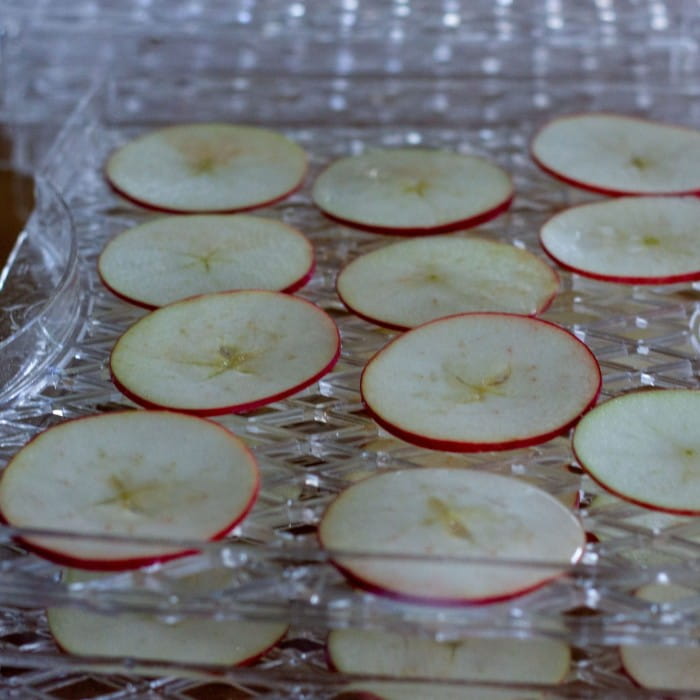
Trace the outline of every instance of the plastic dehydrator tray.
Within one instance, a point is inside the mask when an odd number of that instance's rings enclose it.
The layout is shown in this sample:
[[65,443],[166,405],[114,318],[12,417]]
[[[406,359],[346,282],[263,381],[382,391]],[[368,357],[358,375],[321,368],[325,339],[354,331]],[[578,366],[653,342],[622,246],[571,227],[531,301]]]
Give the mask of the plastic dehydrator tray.
[[[320,168],[336,157],[378,146],[436,146],[489,157],[512,173],[517,195],[511,211],[474,231],[477,235],[513,243],[543,255],[537,243],[538,225],[566,205],[595,198],[556,182],[538,170],[528,155],[528,142],[538,125],[551,116],[572,111],[607,110],[688,123],[700,108],[696,94],[679,88],[652,88],[646,84],[555,81],[534,88],[530,82],[474,79],[433,81],[400,76],[329,78],[267,76],[267,80],[162,80],[154,90],[142,79],[116,81],[85,100],[70,118],[44,165],[43,175],[55,183],[70,209],[76,231],[82,288],[83,320],[61,363],[51,367],[36,390],[0,413],[1,457],[6,461],[32,434],[64,420],[133,406],[110,383],[106,359],[117,336],[144,312],[110,295],[96,277],[96,258],[106,241],[121,230],[155,216],[118,198],[102,177],[105,158],[117,145],[161,124],[204,119],[257,123],[279,128],[308,150],[311,167],[304,188],[284,201],[260,212],[295,225],[311,238],[318,258],[314,278],[299,294],[329,311],[342,333],[342,359],[331,374],[298,395],[246,415],[216,419],[249,441],[261,463],[263,480],[261,496],[251,515],[224,542],[192,544],[200,554],[138,571],[112,574],[93,583],[65,585],[59,568],[25,552],[13,539],[19,533],[3,527],[0,551],[0,658],[7,669],[5,686],[40,697],[84,692],[86,696],[122,697],[155,691],[166,697],[207,697],[212,682],[225,680],[246,696],[326,697],[338,692],[348,677],[328,671],[323,644],[329,628],[352,626],[420,634],[449,641],[467,636],[552,637],[565,640],[572,648],[572,665],[563,685],[546,689],[550,696],[643,697],[621,669],[617,645],[658,643],[693,647],[699,640],[700,595],[671,606],[646,603],[633,596],[639,586],[656,581],[677,582],[700,592],[700,518],[666,518],[603,494],[577,467],[565,436],[535,447],[502,453],[445,454],[414,447],[383,434],[363,410],[358,389],[360,372],[367,359],[395,335],[358,319],[343,308],[333,290],[336,271],[355,256],[396,239],[351,230],[326,220],[310,202],[310,185]],[[338,492],[360,477],[390,468],[449,465],[517,476],[560,496],[580,494],[579,514],[591,539],[582,561],[561,578],[527,595],[497,604],[444,608],[406,604],[351,588],[316,544],[315,528],[325,508]],[[693,286],[631,287],[587,280],[560,270],[562,290],[543,317],[573,330],[595,352],[603,371],[603,399],[641,387],[698,387],[700,296]],[[185,616],[289,621],[286,638],[249,669],[203,668],[180,663],[142,664],[156,679],[130,675],[134,662],[119,658],[106,670],[104,660],[72,657],[59,651],[48,632],[44,611],[46,607],[76,606],[104,613],[107,631],[111,614],[151,612],[174,624]],[[181,579],[207,571],[216,583],[204,595],[182,593]]]

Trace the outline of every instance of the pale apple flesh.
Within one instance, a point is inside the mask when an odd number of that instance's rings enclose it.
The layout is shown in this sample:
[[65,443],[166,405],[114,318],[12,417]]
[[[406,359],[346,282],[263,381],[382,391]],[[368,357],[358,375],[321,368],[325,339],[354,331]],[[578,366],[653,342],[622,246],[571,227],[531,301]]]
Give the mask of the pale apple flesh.
[[313,185],[312,196],[315,203],[327,216],[349,226],[372,232],[401,235],[423,235],[447,232],[472,227],[496,217],[508,209],[513,199],[513,187],[509,175],[498,166],[482,158],[442,150],[422,148],[374,149],[358,156],[350,156],[337,160],[321,173]]
[[314,265],[313,246],[301,232],[281,222],[266,218],[238,214],[234,215],[201,215],[161,217],[123,232],[108,243],[98,260],[98,272],[105,286],[120,298],[151,309],[195,295],[244,289],[264,289],[290,293],[299,289],[311,278]]
[[141,405],[208,415],[248,411],[294,394],[317,381],[330,370],[338,359],[340,348],[339,333],[332,319],[318,307],[305,300],[282,293],[256,290],[203,295],[161,307],[136,323],[118,340],[111,354],[110,365],[115,385],[130,398]]
[[[124,411],[83,418],[62,423],[38,435],[11,459],[0,480],[0,511],[4,520],[14,527],[47,531],[46,535],[20,535],[22,542],[30,549],[55,562],[86,569],[103,570],[129,569],[178,557],[191,552],[177,541],[204,542],[225,536],[254,506],[259,489],[259,473],[256,460],[241,440],[218,424],[199,418],[167,412]],[[61,536],[62,531],[76,536]]]
[[442,450],[459,452],[509,449],[543,442],[566,431],[595,403],[601,386],[601,376],[598,364],[590,350],[572,334],[553,324],[529,317],[495,313],[471,313],[452,316],[427,323],[403,334],[377,353],[365,367],[361,381],[362,398],[370,414],[379,425],[395,436],[417,445]]
[[583,418],[574,431],[573,448],[578,461],[590,476],[604,488],[623,499],[646,507],[680,515],[700,515],[700,391],[689,389],[665,389],[633,392],[609,400],[601,404]]
[[321,545],[329,552],[333,562],[351,582],[379,594],[415,602],[456,605],[492,602],[507,599],[534,589],[563,574],[582,555],[585,535],[579,519],[557,499],[544,491],[518,479],[478,471],[430,468],[386,472],[367,478],[348,487],[329,505],[319,525],[318,534]]
[[529,315],[542,312],[554,298],[559,285],[558,276],[549,266],[533,254],[510,245],[478,238],[465,238],[455,235],[411,239],[380,248],[355,259],[340,272],[337,281],[337,292],[342,302],[355,314],[374,323],[394,329],[408,329],[434,319],[462,312],[495,311]]
[[612,195],[665,195],[700,194],[700,176],[696,165],[700,157],[700,131],[689,128],[611,113],[586,113],[558,117],[543,126],[533,139],[531,146],[532,158],[544,171],[568,184],[597,193]]
[[[620,654],[624,670],[641,687],[666,691],[696,691],[700,686],[700,648],[682,642],[678,644],[632,644],[620,646]],[[686,599],[693,599],[697,597],[697,590],[676,584],[650,584],[637,591],[636,596],[651,603],[666,605],[671,609],[675,605],[683,606]]]
[[[182,616],[176,621],[168,621],[156,613],[99,613],[76,607],[49,607],[47,614],[49,628],[56,642],[63,651],[74,655],[119,660],[124,659],[210,666],[240,666],[252,663],[274,646],[286,634],[287,624],[283,622],[265,622],[231,619],[219,619],[198,615]],[[64,571],[63,582],[66,586],[85,585],[95,580],[96,575],[76,570]],[[151,665],[143,667],[143,673],[154,675],[156,671]],[[211,572],[203,571],[198,578],[205,582]],[[130,670],[140,671],[138,665]]]
[[[533,638],[524,639],[471,637],[444,642],[425,637],[402,635],[390,632],[358,629],[344,629],[331,631],[327,644],[329,660],[334,670],[348,674],[386,676],[388,680],[380,682],[354,681],[347,690],[370,693],[386,700],[409,698],[424,699],[428,691],[435,700],[464,698],[467,694],[471,698],[541,698],[540,691],[530,691],[525,688],[512,689],[478,686],[479,682],[521,684],[554,685],[561,682],[569,670],[571,654],[567,644],[555,639]],[[410,683],[400,679],[418,678],[422,682]],[[456,681],[464,681],[464,686],[450,684]]]
[[618,283],[635,284],[668,284],[700,280],[700,254],[697,243],[700,217],[700,200],[690,197],[670,197],[628,197],[576,206],[555,215],[541,229],[540,238],[543,248],[552,259],[566,269],[591,278]]
[[306,155],[299,146],[278,132],[253,126],[218,123],[202,123],[173,126],[149,132],[127,143],[113,153],[106,164],[106,178],[116,192],[139,205],[156,210],[175,213],[223,213],[243,211],[267,205],[286,197],[301,186],[306,172]]

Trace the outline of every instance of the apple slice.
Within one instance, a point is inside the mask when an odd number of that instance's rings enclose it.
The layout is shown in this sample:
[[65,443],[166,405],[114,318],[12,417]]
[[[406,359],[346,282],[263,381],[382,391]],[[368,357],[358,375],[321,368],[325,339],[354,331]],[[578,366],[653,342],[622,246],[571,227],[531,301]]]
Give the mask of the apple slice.
[[[13,527],[85,533],[86,538],[34,535],[21,535],[22,543],[50,560],[85,569],[108,570],[134,568],[188,554],[176,540],[207,541],[223,537],[251,510],[259,489],[259,475],[255,459],[240,439],[219,425],[204,419],[167,412],[124,411],[68,421],[39,434],[13,457],[0,478],[0,514]],[[132,537],[172,539],[173,544],[128,541]],[[98,539],[103,535],[128,538],[118,542]]]
[[[287,624],[283,622],[265,622],[229,619],[215,619],[204,616],[185,616],[175,622],[165,621],[162,615],[139,613],[102,614],[74,607],[49,608],[47,615],[49,628],[57,644],[68,653],[84,656],[119,659],[123,658],[186,664],[238,666],[252,663],[274,646],[286,634]],[[67,585],[89,585],[96,575],[74,570],[64,571],[63,580]],[[205,582],[210,571],[203,571],[198,577]],[[144,672],[154,676],[154,667],[145,667]]]
[[373,251],[357,258],[342,270],[337,279],[337,291],[342,302],[354,313],[371,322],[394,329],[406,329],[443,316],[470,311],[498,311],[533,315],[545,309],[556,294],[559,282],[556,272],[533,254],[510,245],[481,239],[452,236],[436,236],[402,241]]
[[578,425],[573,436],[573,449],[579,462],[592,478],[604,488],[622,498],[642,506],[680,515],[700,515],[700,390],[669,389],[632,392],[609,400],[595,408]]
[[[587,528],[590,535],[600,542],[613,542],[634,535],[638,542],[616,551],[616,555],[635,566],[659,568],[677,563],[682,556],[680,549],[650,546],[645,546],[644,541],[639,535],[655,538],[662,535],[670,541],[679,538],[700,545],[700,535],[697,531],[697,520],[691,516],[680,516],[656,510],[640,509],[633,514],[629,514],[629,504],[621,504],[619,498],[605,491],[595,495],[586,508],[590,517]],[[620,505],[624,508],[625,514],[620,516]]]
[[378,593],[406,600],[434,604],[464,604],[492,602],[507,599],[534,589],[563,574],[582,554],[586,535],[578,519],[551,494],[518,479],[480,471],[431,468],[417,468],[382,473],[355,483],[343,491],[328,507],[319,525],[318,534],[322,546],[329,551],[334,563],[353,583]]
[[300,288],[310,279],[314,264],[313,246],[301,232],[281,222],[266,218],[239,214],[235,215],[201,215],[164,217],[129,229],[110,241],[99,258],[98,270],[103,283],[116,295],[126,300],[151,309],[194,295],[240,289],[265,289],[290,293]]
[[700,194],[700,174],[696,165],[700,159],[700,131],[639,118],[607,113],[592,113],[564,116],[553,119],[537,133],[531,144],[531,153],[536,163],[546,172],[570,185],[598,193],[611,195],[672,194]]
[[[677,691],[696,691],[700,686],[700,648],[694,645],[648,644],[622,645],[620,651],[623,667],[630,677],[641,687]],[[697,590],[674,584],[650,584],[635,592],[638,598],[670,607],[676,602],[684,607],[683,599],[696,599],[698,594]]]
[[111,155],[106,165],[106,178],[115,191],[135,203],[149,208],[176,213],[205,213],[241,211],[271,204],[287,196],[300,186],[306,171],[306,156],[301,148],[281,134],[270,130],[251,126],[216,123],[203,123],[173,126],[146,133],[123,146]]
[[588,348],[572,334],[556,325],[534,318],[502,313],[471,313],[447,317],[424,324],[394,339],[369,361],[361,376],[361,393],[367,409],[380,426],[397,437],[420,446],[455,452],[514,449],[543,442],[564,432],[596,401],[601,385],[601,375],[597,361]]
[[622,197],[618,199],[575,206],[552,217],[541,229],[540,240],[544,249],[551,258],[566,269],[594,279],[627,284],[667,284],[700,280],[700,252],[697,244],[700,215],[700,201],[694,197]]
[[326,313],[308,301],[284,293],[256,290],[202,295],[161,307],[138,321],[119,338],[112,351],[110,365],[114,382],[123,393],[140,405],[184,411],[204,415],[244,412],[289,396],[312,384],[332,369],[340,354],[340,341],[337,327]]
[[[393,677],[398,681],[354,682],[349,688],[356,692],[369,692],[387,700],[412,698],[424,700],[429,690],[431,700],[474,698],[520,698],[541,697],[539,692],[476,687],[471,684],[480,682],[522,684],[555,685],[563,680],[570,667],[571,655],[569,646],[560,640],[540,638],[521,639],[476,637],[441,643],[432,639],[373,630],[351,629],[340,629],[330,632],[327,645],[329,660],[335,670],[345,673]],[[440,681],[460,681],[470,682],[464,686],[439,685]],[[422,683],[399,682],[401,678],[422,679]],[[432,679],[437,685],[427,685]]]
[[499,167],[482,158],[434,149],[420,148],[396,148],[375,150],[337,160],[321,173],[313,185],[312,196],[315,203],[329,218],[349,226],[372,232],[401,235],[435,234],[474,226],[489,220],[506,211],[513,200],[513,187],[509,175]]

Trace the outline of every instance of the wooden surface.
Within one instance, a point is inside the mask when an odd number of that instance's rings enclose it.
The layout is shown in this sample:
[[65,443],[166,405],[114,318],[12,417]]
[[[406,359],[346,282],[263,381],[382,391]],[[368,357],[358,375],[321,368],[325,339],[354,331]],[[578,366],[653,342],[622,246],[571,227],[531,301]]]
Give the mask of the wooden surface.
[[4,266],[6,259],[14,244],[17,236],[33,207],[33,181],[30,176],[14,171],[11,166],[12,140],[8,131],[0,129],[0,269]]

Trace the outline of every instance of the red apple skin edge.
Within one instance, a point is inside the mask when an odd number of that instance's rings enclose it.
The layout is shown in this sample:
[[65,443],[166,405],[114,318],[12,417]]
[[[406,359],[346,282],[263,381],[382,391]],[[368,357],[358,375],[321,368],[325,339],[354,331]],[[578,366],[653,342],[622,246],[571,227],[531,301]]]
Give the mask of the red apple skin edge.
[[[384,698],[368,691],[352,691],[333,696],[333,700],[384,700]],[[334,664],[329,647],[329,638],[327,638],[324,647],[324,657],[328,670],[335,673],[345,673]],[[396,682],[401,682],[401,679],[396,679]]]
[[[532,159],[541,170],[556,179],[565,184],[594,193],[609,196],[642,196],[655,194],[648,192],[640,192],[601,187],[577,180],[562,174],[546,165],[535,155],[533,146],[535,140],[541,131],[552,122],[567,119],[575,119],[582,116],[588,116],[592,113],[573,113],[565,116],[552,119],[539,128],[530,143],[529,151]],[[594,112],[596,116],[623,117],[645,123],[658,125],[663,123],[653,120],[640,117],[624,115],[608,112]],[[661,194],[657,193],[653,196],[700,196],[700,189],[686,191],[668,192]],[[695,130],[681,125],[662,124],[670,128],[695,132]]]
[[273,395],[243,404],[202,409],[164,406],[151,402],[136,395],[117,380],[112,372],[111,379],[115,387],[128,399],[145,409],[158,410],[167,410],[202,417],[213,417],[231,414],[247,413],[261,407],[289,397],[312,385],[332,370],[340,356],[340,344],[338,344],[335,354],[329,363],[320,371],[302,383]]
[[577,416],[561,427],[549,432],[525,438],[518,438],[511,440],[494,443],[468,442],[426,438],[398,428],[381,418],[365,404],[365,408],[372,419],[381,427],[396,437],[417,446],[440,451],[460,453],[467,453],[481,451],[504,451],[528,447],[546,442],[554,438],[566,434],[595,403],[598,394]]
[[581,508],[582,498],[582,489],[577,489],[574,494],[572,502],[570,505],[571,511],[576,511]]
[[692,272],[676,275],[653,277],[644,277],[607,275],[598,273],[589,272],[564,263],[542,246],[545,252],[551,260],[563,269],[587,278],[599,281],[617,284],[638,285],[645,285],[650,286],[694,282],[700,280],[700,270]]
[[[505,602],[531,593],[565,576],[567,572],[563,571],[548,577],[530,586],[510,592],[497,595],[474,598],[450,598],[423,596],[398,592],[389,590],[372,582],[363,579],[331,559],[331,563],[348,581],[353,586],[367,592],[392,600],[404,603],[455,608],[462,607],[488,605]],[[577,564],[583,555],[585,542],[583,539],[579,555],[571,562],[570,566]],[[319,542],[322,548],[323,543],[319,535]]]
[[[275,641],[256,654],[233,665],[233,667],[238,668],[251,666],[263,657],[277,645],[287,634],[289,628],[288,626]],[[76,655],[76,654],[59,643],[54,636],[53,640],[58,650],[65,654]],[[209,669],[214,675],[224,675],[226,670],[217,670],[219,668]],[[161,660],[151,659],[140,659],[140,661],[151,661],[154,663],[161,663]],[[92,657],[88,657],[92,659],[103,657]],[[231,668],[227,664],[225,668]],[[108,659],[112,657],[104,657]]]
[[[432,598],[428,596],[420,596],[391,591],[359,577],[331,558],[330,562],[348,581],[352,585],[360,589],[383,597],[402,602],[451,607],[463,607],[473,605],[493,604],[507,601],[535,591],[566,575],[566,571],[555,574],[533,585],[507,593],[479,598]],[[579,562],[585,552],[586,537],[584,531],[578,555],[569,565],[573,566]],[[320,547],[327,551],[318,529],[316,535]],[[577,503],[574,509],[579,508]]]
[[[234,667],[247,667],[253,665],[263,657],[276,646],[278,645],[287,634],[290,627],[286,627],[275,641],[268,645],[263,649],[250,657],[235,664]],[[223,675],[224,671],[219,672]]]
[[[579,413],[564,425],[546,433],[528,437],[493,443],[470,442],[440,439],[432,439],[401,429],[386,421],[369,407],[363,398],[363,404],[368,414],[379,425],[393,435],[405,441],[418,446],[448,452],[469,452],[493,450],[501,451],[526,447],[545,442],[553,438],[567,433],[569,429],[575,425],[586,412],[596,404],[602,387],[602,376],[599,364],[591,350],[581,341],[557,324],[538,318],[539,322],[549,325],[563,333],[568,333],[582,346],[592,359],[597,372],[597,385],[591,399]],[[403,336],[398,336],[377,352],[368,362],[362,372],[360,379],[361,395],[364,376],[367,369],[377,355]],[[427,322],[420,327],[447,319],[467,314],[458,314]],[[495,315],[489,312],[477,312],[468,315]],[[497,314],[501,316],[512,316],[518,318],[529,318],[512,314]]]
[[[155,564],[161,564],[187,556],[197,554],[201,550],[191,549],[174,552],[159,556],[141,557],[107,560],[92,560],[55,552],[35,544],[26,538],[19,535],[14,540],[33,553],[58,565],[90,571],[122,571],[136,569]],[[249,514],[255,504],[260,489],[259,480],[248,506],[233,522],[221,531],[210,537],[208,542],[214,542],[222,539]],[[0,521],[13,527],[4,516],[0,512]]]
[[[572,266],[562,261],[549,251],[542,242],[542,232],[547,223],[559,214],[554,214],[545,223],[540,230],[538,237],[540,246],[546,255],[555,263],[560,267],[569,272],[577,274],[581,276],[600,281],[620,284],[639,285],[659,285],[692,282],[700,280],[700,270],[677,275],[673,275],[653,277],[648,276],[644,277],[609,275],[598,273],[589,272]],[[567,208],[558,213],[575,209],[581,207],[586,206],[586,204],[579,204]]]
[[323,647],[324,659],[329,670],[336,673],[341,673],[340,669],[334,663],[330,652],[329,643],[330,638],[331,637],[327,636]]
[[648,510],[680,516],[700,516],[700,509],[676,509],[657,505],[634,499],[612,488],[601,481],[587,469],[582,460],[580,459],[572,445],[572,450],[577,461],[588,476],[597,484],[607,492],[619,498],[625,502],[642,507]]
[[[152,311],[160,307],[156,305],[148,304],[132,298],[114,289],[104,278],[98,268],[98,275],[101,282],[108,291],[116,297],[126,302],[147,310]],[[315,272],[316,266],[316,262],[313,258],[311,266],[304,276],[287,287],[279,291],[282,293],[292,294],[300,290],[311,280]],[[244,291],[245,288],[238,288],[234,291]],[[246,287],[245,291],[250,291]],[[271,291],[269,290],[260,290],[263,291]]]
[[[384,698],[369,691],[359,690],[357,691],[352,690],[348,691],[342,691],[338,694],[333,696],[333,700],[384,700]],[[324,647],[324,657],[328,670],[334,673],[345,673],[335,665],[332,659],[327,638]]]
[[616,650],[616,654],[618,658],[620,664],[620,668],[623,675],[630,680],[631,683],[637,688],[642,689],[643,687],[637,681],[630,673],[626,667],[624,661],[619,645]]
[[[385,700],[381,697],[371,692],[362,690],[356,691],[342,691],[338,694],[333,696],[333,700]],[[324,657],[328,670],[334,673],[345,673],[334,664],[331,656],[329,646],[329,640],[327,637],[324,647]]]
[[463,229],[474,227],[491,220],[504,213],[510,208],[514,198],[514,193],[511,187],[510,196],[491,209],[487,211],[469,218],[433,227],[402,228],[378,226],[360,223],[338,217],[318,207],[325,217],[334,222],[357,230],[384,235],[409,237],[414,236],[421,236],[454,232]]
[[683,697],[689,692],[688,689],[682,690],[675,692],[671,689],[667,688],[651,688],[648,686],[643,686],[637,681],[626,667],[620,646],[618,646],[616,650],[616,654],[620,663],[620,669],[624,677],[625,677],[637,688],[641,690],[653,690],[662,693],[660,697],[664,700],[672,700],[677,694]]
[[240,213],[274,205],[281,202],[300,190],[303,186],[308,174],[308,156],[305,162],[305,167],[298,182],[287,191],[272,199],[255,204],[232,208],[195,210],[171,208],[156,205],[128,194],[114,183],[107,172],[107,164],[110,160],[112,155],[120,149],[116,148],[107,158],[103,167],[103,177],[113,191],[115,193],[129,202],[142,208],[152,211],[169,214],[225,214]]
[[[349,312],[353,314],[362,320],[375,325],[391,330],[399,331],[403,332],[411,329],[412,327],[389,323],[377,318],[373,318],[354,309],[342,296],[338,290],[336,280],[336,293],[339,299]],[[557,271],[553,270],[557,280],[557,291],[553,292],[547,300],[534,312],[530,314],[521,314],[527,317],[535,317],[547,311],[553,302],[557,295],[560,287],[560,277]]]
[[[14,539],[28,550],[54,563],[64,566],[92,571],[117,571],[134,569],[158,563],[163,563],[189,555],[198,553],[198,550],[184,550],[180,552],[174,552],[159,556],[139,557],[97,561],[90,559],[84,559],[46,549],[29,541],[20,535],[15,535]],[[242,512],[226,527],[209,538],[208,542],[214,542],[223,538],[241,522],[245,519],[256,503],[261,485],[259,468],[256,473],[256,480],[248,503]],[[17,527],[8,521],[4,514],[0,510],[0,522],[10,527]],[[216,423],[211,424],[228,433],[233,434],[225,428]],[[250,450],[247,446],[243,445],[246,451],[256,463]],[[43,433],[37,433],[27,444],[38,438]],[[86,416],[75,420],[85,420],[95,416]],[[125,414],[132,411],[120,411]]]
[[[110,361],[110,373],[113,384],[122,394],[135,403],[146,409],[157,410],[167,410],[202,417],[212,417],[231,414],[245,413],[293,395],[315,383],[332,370],[340,357],[341,351],[341,341],[339,329],[334,325],[336,336],[336,350],[330,361],[317,373],[300,384],[271,396],[265,397],[243,404],[231,406],[224,406],[205,409],[177,408],[157,404],[137,396],[120,382],[116,378],[111,370],[111,358]],[[302,299],[306,303],[312,303]]]

